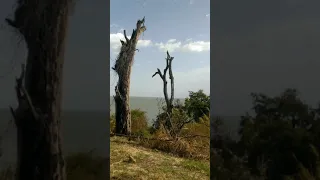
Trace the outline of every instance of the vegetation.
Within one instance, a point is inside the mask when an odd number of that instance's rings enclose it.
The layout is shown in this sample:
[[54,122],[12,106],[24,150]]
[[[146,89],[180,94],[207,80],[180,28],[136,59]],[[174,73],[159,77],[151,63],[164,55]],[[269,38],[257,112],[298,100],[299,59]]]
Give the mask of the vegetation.
[[[162,73],[159,68],[152,76],[153,77],[159,75],[163,82],[164,104],[159,106],[160,111],[154,123],[151,127],[148,127],[147,119],[145,113],[137,109],[132,110],[129,112],[121,112],[131,116],[124,121],[120,121],[118,117],[119,109],[116,104],[116,114],[110,116],[110,130],[112,135],[123,136],[127,136],[129,141],[134,140],[136,145],[140,148],[144,147],[150,150],[155,150],[164,152],[173,156],[178,156],[191,160],[192,159],[202,166],[206,161],[209,165],[210,151],[210,117],[209,113],[210,107],[210,96],[207,95],[201,90],[197,92],[190,92],[186,105],[174,100],[174,78],[172,70],[172,62],[174,58],[167,51],[166,66]],[[111,174],[118,174],[113,176],[114,178],[119,178],[119,174],[115,173],[126,169],[126,175],[120,178],[127,179],[137,179],[135,175],[129,175],[126,167],[120,170],[121,166],[116,166],[120,163],[118,159],[111,159]],[[126,129],[129,129],[131,133],[126,133],[129,131],[119,131],[119,122],[127,122]],[[145,171],[144,174],[147,172],[145,168],[140,165],[150,164],[150,160],[142,163],[137,167]],[[175,177],[177,176],[168,174],[169,179],[185,178],[186,175]],[[168,87],[167,72],[170,80],[170,96],[168,93]],[[205,177],[209,178],[209,168]],[[155,162],[158,166],[162,166],[160,162]],[[128,161],[133,162],[132,157],[130,157]],[[126,153],[124,152],[119,154],[122,155]],[[128,123],[130,123],[130,128],[129,128]],[[163,161],[165,163],[172,163]],[[149,180],[151,177],[147,176]]]
[[183,179],[187,180],[202,179],[209,179],[210,169],[209,161],[202,161],[184,158],[175,157],[167,153],[162,152],[154,149],[146,148],[139,145],[139,142],[135,141],[129,141],[125,138],[115,136],[111,138],[110,170],[111,169],[110,177],[114,180],[139,179],[157,180],[160,179]]
[[192,117],[195,121],[199,121],[199,120],[203,115],[204,114],[209,114],[210,110],[210,96],[208,96],[202,91],[204,90],[199,90],[198,92],[194,92],[190,91],[189,94],[189,98],[186,98],[185,101],[185,105],[188,115]]
[[[135,109],[131,110],[131,131],[132,135],[142,135],[140,134],[147,135],[143,133],[148,133],[148,121],[146,116],[146,112],[142,111],[139,109]],[[110,132],[112,133],[116,133],[116,128],[115,124],[116,124],[115,114],[112,114],[110,118]]]
[[[166,115],[166,103],[160,107],[160,112],[157,117],[152,126],[148,126],[145,112],[138,109],[131,110],[132,130],[133,135],[127,138],[115,136],[111,138],[111,176],[115,179],[133,179],[142,177],[150,179],[158,177],[177,179],[183,178],[188,179],[200,178],[201,179],[209,179],[210,172],[209,168],[210,148],[210,143],[209,139],[210,131],[210,118],[209,111],[197,120],[189,120],[194,118],[186,112],[193,112],[188,108],[196,109],[195,106],[191,107],[187,107],[178,101],[176,101],[173,106],[171,120],[173,128],[177,134],[174,139],[164,126]],[[198,97],[205,95],[208,99],[210,97],[200,90],[198,93],[190,91],[190,95],[198,94],[200,96],[190,96],[188,97],[192,102],[203,99]],[[114,134],[115,122],[114,115],[111,115],[110,121],[111,133]],[[126,163],[130,156],[137,160],[133,163]],[[148,166],[145,166],[150,163],[155,164],[157,168]],[[198,108],[203,108],[204,113],[208,106],[202,106]],[[129,165],[130,171],[125,170]]]
[[[89,153],[79,153],[71,155],[66,157],[67,166],[66,167],[66,176],[68,180],[104,180],[109,178],[109,172],[107,172],[107,169],[109,165],[109,161],[105,158],[99,157],[94,157],[91,152]],[[9,167],[5,169],[3,169],[0,173],[0,180],[14,180],[15,178],[15,168],[13,167]]]
[[[121,40],[121,49],[113,69],[119,76],[118,84],[115,88],[115,114],[110,116],[110,127],[111,135],[122,136],[127,136],[129,141],[134,140],[139,145],[151,149],[160,150],[180,157],[207,160],[208,162],[210,155],[210,124],[210,118],[209,114],[210,108],[210,97],[204,94],[202,90],[198,92],[190,92],[190,96],[187,98],[186,105],[184,105],[178,101],[174,101],[174,78],[172,70],[172,62],[174,58],[167,51],[166,65],[162,73],[159,67],[152,77],[159,75],[163,83],[163,91],[165,104],[160,107],[160,112],[155,121],[152,127],[148,127],[147,119],[144,112],[137,109],[130,111],[129,104],[130,75],[137,42],[140,34],[146,30],[144,19],[138,20],[136,29],[134,29],[130,41],[126,35],[126,31],[124,31],[124,35],[126,42]],[[138,177],[126,174],[122,179],[135,179]],[[168,85],[167,74],[170,80],[170,96],[168,93]],[[119,169],[112,169],[111,174],[120,171]],[[118,160],[113,160],[112,164],[119,164]],[[151,162],[144,162],[140,165],[148,164]],[[131,156],[128,161],[133,162]],[[173,175],[170,179],[177,179]],[[118,166],[112,166],[115,168],[122,168]],[[125,167],[126,173],[129,168]],[[119,178],[117,174],[114,178]],[[139,167],[145,170],[145,168]],[[156,164],[160,166],[161,164]],[[208,178],[209,174],[207,173]]]
[[296,89],[287,89],[278,96],[272,97],[262,94],[253,93],[252,95],[254,113],[251,114],[247,113],[241,117],[239,134],[241,138],[238,142],[230,140],[230,138],[218,136],[211,140],[213,145],[212,148],[211,171],[212,179],[252,179],[293,180],[305,180],[320,179],[319,143],[320,127],[319,115],[320,111],[319,107],[314,108],[307,104],[301,99]]

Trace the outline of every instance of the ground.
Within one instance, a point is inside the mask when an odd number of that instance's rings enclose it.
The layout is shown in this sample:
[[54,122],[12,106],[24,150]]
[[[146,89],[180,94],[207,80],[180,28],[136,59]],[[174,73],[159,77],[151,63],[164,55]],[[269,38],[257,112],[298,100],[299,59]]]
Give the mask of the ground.
[[126,138],[118,137],[111,137],[110,142],[111,142],[110,165],[111,171],[110,176],[112,180],[167,180],[165,179],[172,180],[210,180],[210,166],[209,162],[176,157],[167,153],[160,152],[156,150],[148,149],[140,146],[136,143],[132,141],[127,141]]

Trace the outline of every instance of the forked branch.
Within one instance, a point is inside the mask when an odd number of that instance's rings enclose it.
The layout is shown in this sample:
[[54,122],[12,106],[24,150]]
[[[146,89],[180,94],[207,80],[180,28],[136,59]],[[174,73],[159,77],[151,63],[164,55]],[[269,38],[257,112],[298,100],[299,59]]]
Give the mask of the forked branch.
[[[166,103],[168,113],[171,115],[173,105],[174,95],[174,79],[172,71],[172,62],[174,58],[173,56],[172,58],[167,50],[166,65],[166,66],[162,73],[158,67],[157,70],[152,76],[153,77],[157,75],[158,74],[162,80],[163,82],[163,90],[164,96]],[[170,99],[168,95],[167,85],[167,81],[166,76],[169,69],[169,78],[171,82],[171,94]]]

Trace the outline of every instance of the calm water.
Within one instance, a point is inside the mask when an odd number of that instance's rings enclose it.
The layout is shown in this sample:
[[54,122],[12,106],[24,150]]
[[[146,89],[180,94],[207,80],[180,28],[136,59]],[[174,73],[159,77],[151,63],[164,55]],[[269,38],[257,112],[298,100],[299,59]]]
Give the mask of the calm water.
[[[159,105],[161,105],[161,102],[165,102],[163,100],[163,98],[147,97],[131,97],[130,100],[130,108],[133,109],[139,109],[146,112],[149,124],[151,125],[153,121],[156,117],[159,112]],[[113,98],[114,97],[110,97],[110,105],[111,113],[114,113],[115,108],[115,104]],[[183,102],[183,99],[180,99],[181,102]]]
[[[107,151],[108,147],[107,141],[108,137],[107,129],[109,129],[107,110],[106,108],[106,112],[96,112],[74,111],[67,111],[63,112],[62,121],[63,147],[65,153],[68,154],[75,152],[85,152],[94,149],[97,155],[107,156],[108,155]],[[1,147],[4,155],[0,159],[0,165],[9,164],[15,162],[16,152],[16,131],[14,125],[10,120],[12,119],[10,112],[6,109],[0,109],[0,136],[3,136],[2,144]],[[159,110],[158,106],[158,102],[159,98],[135,97],[131,97],[131,109],[139,108],[145,112],[149,120],[149,124],[152,124],[152,121],[156,116]],[[112,98],[110,98],[110,103],[111,113],[115,112],[114,111],[114,103]]]
[[[109,137],[107,131],[109,128],[107,110],[104,112],[67,111],[63,112],[62,121],[63,147],[65,154],[68,154],[76,152],[85,152],[94,149],[97,155],[108,156],[109,154],[107,141]],[[2,144],[0,147],[2,147],[3,155],[0,159],[0,166],[14,163],[16,155],[16,131],[13,123],[10,123],[12,118],[9,110],[4,109],[0,109],[0,136],[3,136]],[[152,121],[156,116],[159,111],[158,103],[160,98],[132,97],[130,102],[132,110],[138,108],[146,112],[146,114],[149,120],[149,124],[152,124]],[[234,117],[225,118],[225,128],[233,132],[237,130],[239,119]],[[111,113],[114,113],[114,103],[111,97],[110,102]]]

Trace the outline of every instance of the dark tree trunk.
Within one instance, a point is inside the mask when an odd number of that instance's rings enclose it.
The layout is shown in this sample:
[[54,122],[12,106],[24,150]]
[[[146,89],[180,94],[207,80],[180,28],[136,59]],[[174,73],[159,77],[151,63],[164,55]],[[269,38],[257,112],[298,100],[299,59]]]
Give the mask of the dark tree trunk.
[[131,135],[131,117],[129,97],[130,95],[130,82],[131,70],[133,63],[135,53],[138,40],[140,36],[146,29],[144,25],[145,18],[141,19],[143,20],[138,20],[136,25],[136,29],[133,30],[130,40],[126,35],[126,31],[124,29],[124,34],[126,41],[121,41],[122,46],[114,67],[113,68],[118,75],[119,79],[116,87],[115,88],[115,95],[114,100],[115,98],[116,128],[116,134],[124,134]]
[[41,180],[65,180],[65,162],[62,154],[61,145],[60,120],[61,104],[62,75],[64,59],[65,40],[68,21],[69,4],[68,0],[45,0],[41,1],[35,0],[19,0],[14,20],[6,19],[7,23],[18,30],[24,38],[28,49],[28,54],[26,68],[22,67],[22,72],[16,83],[16,92],[19,104],[16,110],[11,109],[17,129],[17,141],[18,151],[17,174],[16,179],[20,180],[24,179]]
[[[171,119],[172,112],[173,108],[174,92],[174,77],[172,71],[172,62],[174,58],[175,57],[170,56],[169,52],[167,50],[166,65],[166,66],[163,72],[163,74],[158,67],[157,71],[151,76],[153,77],[157,75],[158,74],[162,80],[163,82],[163,91],[166,104],[166,112],[167,116],[165,122],[165,127],[169,132],[170,135],[174,137],[176,137],[177,133],[176,135],[174,128],[173,130],[173,125]],[[168,91],[168,84],[166,75],[169,70],[169,78],[171,82],[170,84],[171,88],[171,95],[169,98]]]

